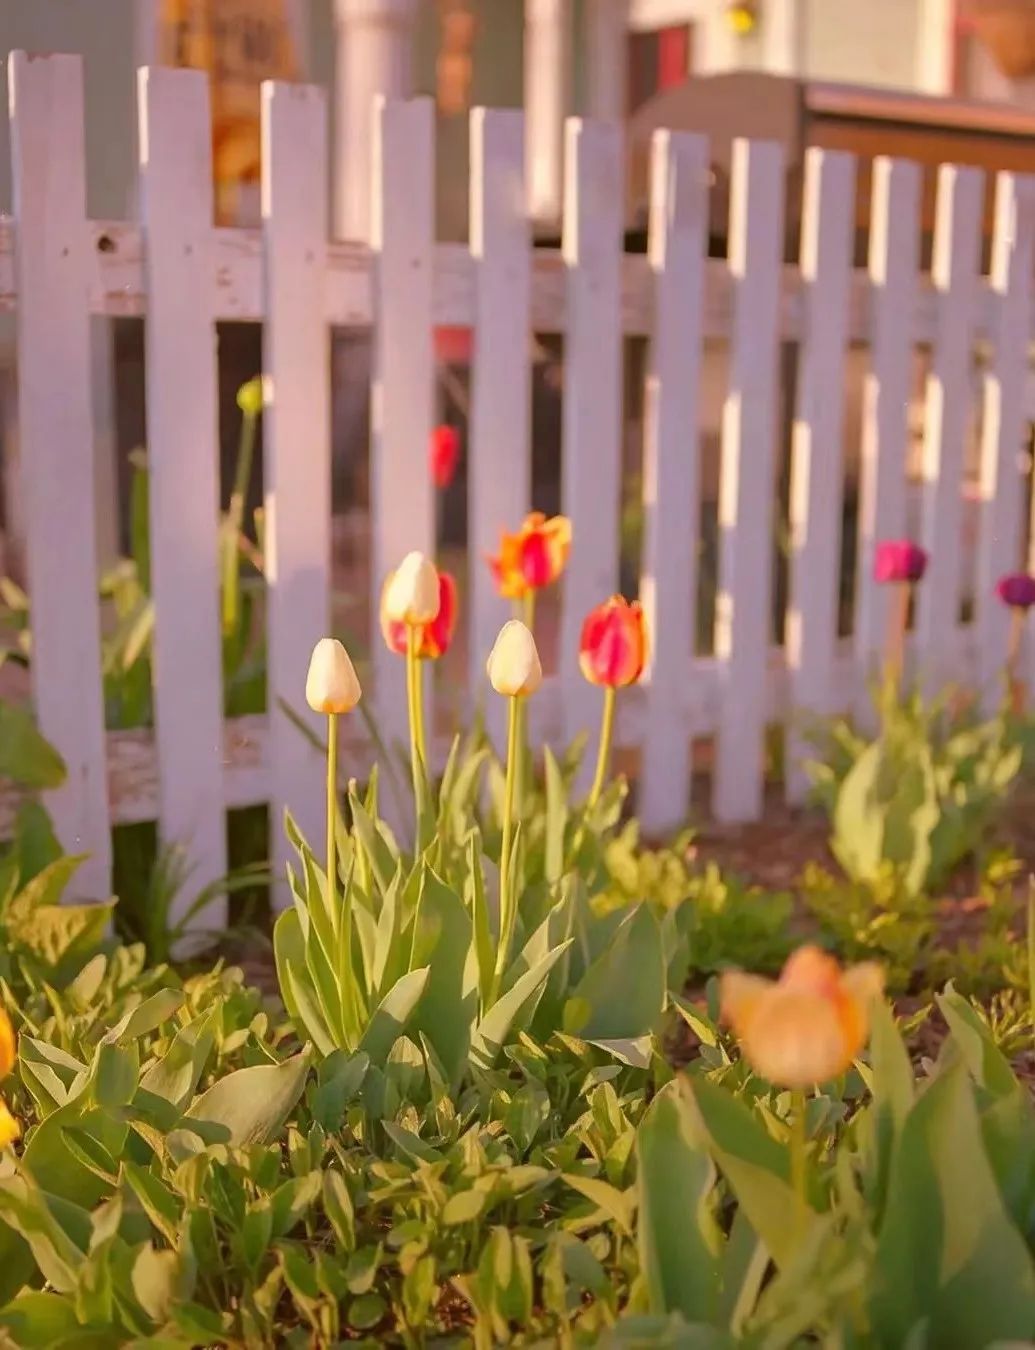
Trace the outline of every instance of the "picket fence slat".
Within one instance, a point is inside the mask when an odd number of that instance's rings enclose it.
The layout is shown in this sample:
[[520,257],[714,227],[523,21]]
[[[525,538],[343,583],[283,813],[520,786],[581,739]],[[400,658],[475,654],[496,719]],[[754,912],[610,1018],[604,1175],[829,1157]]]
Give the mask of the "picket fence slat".
[[[222,789],[222,676],[219,608],[217,390],[217,353],[209,284],[213,210],[210,115],[207,79],[203,73],[156,67],[139,72],[142,207],[148,292],[146,359],[151,585],[154,613],[154,708],[160,784],[159,834],[163,844],[184,849],[192,864],[191,893],[226,875],[226,828]],[[205,926],[223,926],[226,902],[205,910]],[[182,889],[174,899],[173,921],[179,920],[192,894]]]
[[32,693],[41,730],[61,751],[67,766],[67,782],[46,797],[59,838],[69,851],[90,853],[69,886],[70,897],[107,898],[111,885],[111,848],[101,666],[95,527],[91,370],[82,67],[78,58],[65,56],[31,57],[16,51],[10,58],[12,170],[17,231],[18,405],[32,633]]
[[922,452],[921,538],[930,558],[923,586],[919,588],[917,614],[919,672],[930,689],[953,676],[954,646],[951,639],[959,615],[961,583],[963,473],[973,368],[973,319],[983,200],[983,175],[976,169],[943,164],[939,170],[931,275],[940,297],[940,311],[926,387]]
[[1027,423],[1025,401],[1029,357],[1025,337],[1031,320],[1033,268],[1035,264],[1035,178],[1000,172],[996,182],[990,282],[1001,301],[990,366],[984,378],[984,408],[981,429],[978,490],[979,512],[975,590],[975,627],[978,634],[979,682],[983,703],[991,713],[1003,695],[999,677],[1006,652],[1009,616],[994,590],[1000,575],[1017,570],[1022,562],[1024,483],[1019,467]]
[[500,626],[509,616],[509,604],[498,595],[485,559],[498,551],[501,531],[515,531],[529,508],[531,481],[530,428],[531,416],[530,322],[531,238],[524,207],[524,117],[517,111],[476,109],[471,116],[471,153],[470,246],[476,269],[476,295],[469,447],[469,586],[471,600],[469,666],[469,689],[472,708],[484,704],[487,725],[499,750],[504,746],[504,700],[485,697],[485,660]]
[[771,622],[774,534],[773,503],[778,409],[777,366],[782,231],[773,224],[783,220],[784,155],[778,143],[734,141],[732,161],[728,258],[735,289],[730,341],[728,390],[723,409],[719,503],[719,589],[716,601],[716,655],[725,662],[713,781],[713,811],[720,822],[746,821],[760,814],[763,795],[764,694]]
[[[376,615],[384,578],[412,549],[434,556],[434,497],[427,459],[434,401],[434,366],[432,320],[432,260],[434,233],[434,105],[426,98],[405,102],[381,101],[375,118],[374,179],[371,244],[378,256],[377,307],[371,411],[372,604]],[[386,744],[404,744],[407,736],[404,662],[375,637],[373,645],[377,720]]]
[[659,130],[652,142],[649,258],[655,278],[654,324],[646,379],[643,486],[645,520],[644,565],[641,587],[649,646],[649,675],[639,805],[644,830],[653,835],[678,826],[687,818],[690,781],[690,727],[679,723],[682,688],[695,646],[700,496],[700,467],[698,423],[704,271],[708,237],[708,143],[703,137]]
[[[857,571],[855,613],[855,652],[862,673],[870,676],[885,642],[889,601],[887,589],[875,583],[873,574],[875,547],[882,540],[901,537],[906,527],[905,470],[914,335],[913,326],[919,257],[920,168],[913,163],[878,156],[873,165],[868,274],[871,287],[871,333],[870,366],[864,381],[859,476]],[[865,685],[858,712],[865,716],[868,710]]]
[[818,717],[834,711],[837,692],[832,679],[838,617],[844,465],[843,443],[845,343],[855,221],[854,196],[856,165],[853,155],[811,147],[806,154],[800,264],[805,290],[804,339],[800,347],[798,395],[792,436],[789,513],[791,547],[790,590],[786,632],[787,657],[793,680],[795,719],[789,730],[786,777],[788,799],[799,803],[807,794],[810,779],[802,767],[808,747],[802,736],[801,716]]
[[[600,695],[581,676],[578,665],[578,646],[583,620],[590,609],[609,598],[617,589],[619,578],[618,522],[621,491],[621,457],[623,345],[620,315],[623,188],[621,129],[616,126],[569,118],[566,127],[563,251],[567,273],[567,325],[564,350],[564,391],[562,417],[562,509],[572,522],[573,546],[563,585],[559,667],[564,691],[566,738],[595,729]],[[587,753],[583,768],[593,762]]]
[[263,360],[268,386],[264,423],[265,532],[267,596],[267,695],[271,758],[270,833],[278,905],[289,901],[283,879],[290,854],[281,824],[287,807],[314,846],[323,836],[324,788],[319,755],[285,710],[285,703],[321,738],[327,737],[323,720],[309,711],[303,698],[307,668],[314,643],[328,632],[330,543],[330,346],[321,304],[328,211],[326,171],[327,117],[325,96],[321,88],[268,81],[262,86],[263,212],[266,261],[266,317]]

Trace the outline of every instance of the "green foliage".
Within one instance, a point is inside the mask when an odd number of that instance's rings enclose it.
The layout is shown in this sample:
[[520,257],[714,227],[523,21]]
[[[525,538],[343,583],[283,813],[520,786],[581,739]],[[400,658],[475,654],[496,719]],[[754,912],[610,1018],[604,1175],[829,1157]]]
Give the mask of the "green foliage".
[[917,696],[902,704],[883,698],[880,708],[880,730],[875,740],[864,741],[843,721],[818,731],[823,761],[810,765],[819,798],[832,816],[832,849],[851,880],[885,886],[892,877],[895,884],[912,894],[940,886],[961,860],[975,851],[984,838],[1008,788],[1020,771],[1023,751],[1013,722],[1004,715],[984,722],[951,712],[948,696],[928,706]]
[[870,884],[841,880],[814,864],[808,864],[803,875],[801,893],[804,904],[817,923],[822,937],[846,960],[879,959],[885,967],[888,988],[896,993],[908,989],[930,954],[935,929],[932,902],[924,895],[911,892],[890,864]]
[[62,854],[44,807],[26,800],[17,813],[13,838],[0,858],[0,976],[19,992],[33,981],[45,980],[58,990],[70,981],[97,951],[105,937],[115,901],[89,904],[64,903],[63,893],[84,857]]
[[887,1011],[878,1011],[868,1078],[873,1095],[855,1107],[847,1127],[830,1126],[843,1116],[843,1103],[816,1095],[809,1107],[808,1208],[798,1229],[786,1219],[793,1210],[786,1129],[781,1120],[788,1094],[750,1097],[701,1071],[665,1088],[639,1126],[639,1242],[644,1290],[627,1325],[609,1344],[635,1344],[628,1337],[664,1326],[667,1345],[723,1345],[735,1340],[775,1347],[799,1344],[974,1347],[1027,1338],[1035,1321],[1032,1202],[1035,1173],[1035,1113],[983,1023],[964,1000],[949,991],[939,1002],[952,1031],[927,1082],[914,1086],[907,1054]]
[[454,1089],[493,1067],[523,1031],[546,1036],[554,1027],[610,1050],[619,1060],[648,1063],[666,1002],[667,953],[660,922],[651,906],[628,904],[598,916],[580,875],[562,870],[565,858],[580,850],[588,857],[598,836],[574,818],[568,831],[558,796],[525,835],[519,827],[513,874],[520,907],[514,956],[497,992],[492,988],[498,925],[498,860],[488,850],[474,812],[487,755],[480,749],[465,758],[456,746],[434,804],[430,787],[424,787],[416,853],[404,852],[378,814],[376,776],[362,801],[353,785],[348,798],[349,827],[339,819],[334,902],[329,904],[326,874],[291,820],[287,829],[300,861],[290,875],[293,904],[277,921],[273,938],[281,991],[300,1038],[310,1041],[321,1055],[362,1051],[381,1067],[403,1035],[428,1047],[438,1072]]

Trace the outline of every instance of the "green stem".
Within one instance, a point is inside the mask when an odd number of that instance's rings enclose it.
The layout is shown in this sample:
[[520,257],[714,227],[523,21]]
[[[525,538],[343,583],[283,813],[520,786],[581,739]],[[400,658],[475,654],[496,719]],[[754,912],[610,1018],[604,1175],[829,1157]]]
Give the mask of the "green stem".
[[338,740],[338,717],[332,713],[328,715],[328,741],[326,791],[327,910],[333,929],[338,934],[338,976],[345,1034],[355,1026],[355,999],[353,985],[350,896],[344,893],[340,907],[337,898],[338,881],[336,844]]
[[244,412],[242,419],[234,481],[227,515],[223,586],[223,631],[227,634],[232,633],[237,625],[239,609],[240,570],[238,560],[238,541],[243,525],[245,500],[251,477],[257,426],[257,418],[254,413]]
[[336,863],[336,828],[338,730],[337,715],[331,712],[328,716],[328,740],[326,786],[326,851],[327,873],[327,906],[330,919],[337,927],[336,890],[337,886]]
[[513,812],[519,724],[520,698],[510,697],[508,711],[508,744],[504,800],[499,889],[500,903],[500,935],[490,1005],[496,1000],[502,978],[507,966],[516,918],[515,900],[510,887],[510,865],[513,831]]
[[587,810],[592,810],[599,800],[608,771],[613,735],[616,700],[616,688],[610,685],[605,688],[598,756],[594,778],[587,802]]
[[418,723],[418,700],[416,642],[415,627],[407,624],[406,680],[412,779],[413,785],[415,808],[419,800],[419,766],[420,758]]
[[791,1093],[790,1150],[791,1183],[795,1198],[794,1230],[796,1243],[800,1243],[804,1235],[809,1205],[806,1184],[806,1153],[807,1147],[806,1124],[806,1100],[804,1090],[795,1088]]
[[[515,796],[517,816],[519,820],[523,818],[523,808],[525,796],[526,769],[529,759],[527,727],[527,708],[525,700],[520,700],[518,712],[518,757],[516,769]],[[530,588],[525,594],[520,603],[520,617],[534,637],[534,627],[536,592]]]
[[424,703],[424,670],[425,662],[419,658],[415,658],[414,689],[414,703],[416,718],[417,746],[421,762],[427,772],[427,753],[425,732]]

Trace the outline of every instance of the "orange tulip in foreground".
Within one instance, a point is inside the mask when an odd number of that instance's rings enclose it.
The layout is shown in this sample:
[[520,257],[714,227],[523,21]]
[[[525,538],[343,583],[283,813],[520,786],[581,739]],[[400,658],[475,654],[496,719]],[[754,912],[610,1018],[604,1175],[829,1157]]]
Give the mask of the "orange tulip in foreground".
[[521,599],[529,592],[546,587],[558,579],[565,567],[571,546],[571,523],[565,516],[557,516],[547,519],[543,513],[533,512],[527,516],[518,533],[502,535],[499,555],[488,560],[499,593],[507,599]]
[[777,982],[739,972],[728,972],[721,977],[720,998],[722,1019],[732,1028],[744,1055],[756,1072],[776,1085],[799,1090],[826,1081],[847,1070],[869,1037],[871,1004],[883,991],[883,972],[876,963],[864,963],[842,970],[835,959],[814,946],[803,946],[789,957]]
[[[452,642],[457,618],[457,589],[455,580],[450,573],[438,571],[439,603],[438,613],[433,620],[417,627],[415,635],[416,641],[415,655],[419,659],[437,659],[445,654]],[[402,621],[389,618],[386,610],[385,599],[391,578],[390,574],[382,591],[380,614],[381,631],[388,648],[397,655],[407,656],[407,625]]]
[[630,603],[617,594],[590,612],[583,623],[579,654],[580,669],[587,680],[596,685],[617,688],[634,684],[642,674],[646,660],[646,636],[643,610],[638,602]]

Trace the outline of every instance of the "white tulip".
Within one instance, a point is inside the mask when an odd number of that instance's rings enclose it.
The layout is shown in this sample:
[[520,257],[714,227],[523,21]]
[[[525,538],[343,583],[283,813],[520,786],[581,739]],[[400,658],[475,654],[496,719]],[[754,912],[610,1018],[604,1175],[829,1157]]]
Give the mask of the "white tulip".
[[306,684],[306,698],[309,705],[316,712],[327,714],[349,713],[361,699],[361,687],[350,657],[341,642],[332,638],[321,638],[314,648],[309,667]]

